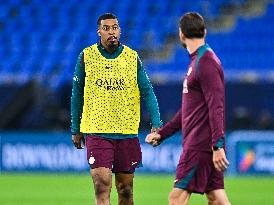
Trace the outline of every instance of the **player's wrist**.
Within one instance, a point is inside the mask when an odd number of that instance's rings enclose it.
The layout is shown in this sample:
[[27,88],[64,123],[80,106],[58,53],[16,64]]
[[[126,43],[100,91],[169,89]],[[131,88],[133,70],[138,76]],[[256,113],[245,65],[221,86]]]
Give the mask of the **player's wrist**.
[[212,146],[212,151],[218,151],[222,149],[224,148],[222,146],[218,146],[214,145],[216,146]]
[[220,137],[217,141],[217,142],[212,145],[212,151],[217,151],[224,148],[224,137]]
[[156,128],[160,129],[162,127],[163,123],[162,121],[157,121],[159,122],[154,122],[150,123],[150,124],[152,128]]
[[212,151],[218,151],[222,148],[218,147],[213,146],[212,149]]

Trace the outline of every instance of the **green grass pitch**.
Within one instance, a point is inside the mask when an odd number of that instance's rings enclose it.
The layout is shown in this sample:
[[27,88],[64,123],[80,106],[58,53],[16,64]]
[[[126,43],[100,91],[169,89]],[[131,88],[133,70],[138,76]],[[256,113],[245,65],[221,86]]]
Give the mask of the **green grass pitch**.
[[[91,183],[91,178],[86,174],[79,175],[73,174],[0,174],[0,204],[3,205],[83,205],[94,204],[94,200],[93,187]],[[226,177],[226,189],[229,197],[233,205],[274,205],[274,177],[234,177],[236,178]],[[167,197],[170,190],[171,190],[174,177],[171,175],[145,175],[137,174],[134,181],[135,185],[134,190],[135,205],[167,205],[168,203]],[[189,205],[199,205],[206,204],[205,196],[193,194]],[[111,204],[113,205],[117,204],[117,197],[114,186],[111,195]]]

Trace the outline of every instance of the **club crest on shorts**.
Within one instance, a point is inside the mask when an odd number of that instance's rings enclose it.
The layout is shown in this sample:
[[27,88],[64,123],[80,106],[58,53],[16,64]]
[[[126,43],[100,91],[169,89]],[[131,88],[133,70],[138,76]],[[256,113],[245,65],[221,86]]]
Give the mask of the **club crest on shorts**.
[[[89,164],[94,164],[95,160],[95,158],[91,155],[89,159]],[[92,152],[91,153],[92,155]]]

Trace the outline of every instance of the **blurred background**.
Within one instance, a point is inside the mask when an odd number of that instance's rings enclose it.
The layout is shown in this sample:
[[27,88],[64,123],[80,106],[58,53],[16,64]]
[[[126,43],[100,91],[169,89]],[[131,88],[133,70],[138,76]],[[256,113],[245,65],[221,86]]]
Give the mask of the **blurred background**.
[[[86,47],[98,41],[96,20],[98,16],[106,12],[111,12],[117,15],[122,31],[121,42],[138,51],[147,72],[153,84],[155,93],[158,99],[162,120],[167,123],[181,106],[181,94],[183,77],[189,62],[188,52],[181,47],[178,37],[178,20],[185,12],[196,11],[205,17],[208,33],[207,42],[221,59],[224,68],[226,89],[226,121],[228,156],[232,163],[226,175],[239,176],[247,175],[258,176],[265,175],[273,177],[274,173],[274,39],[274,0],[159,0],[151,1],[141,0],[137,1],[125,0],[114,1],[108,0],[97,1],[93,0],[0,0],[0,159],[0,170],[2,174],[29,172],[86,172],[88,168],[85,157],[85,151],[75,151],[71,144],[70,123],[70,101],[73,73],[78,55]],[[181,148],[181,137],[179,133],[156,150],[144,144],[143,138],[150,128],[150,118],[144,105],[142,105],[142,118],[140,128],[140,137],[142,144],[145,166],[137,172],[146,173],[174,173]]]
[[[180,97],[183,77],[189,62],[188,52],[181,47],[178,38],[178,22],[181,15],[189,11],[197,11],[205,17],[208,29],[207,41],[222,61],[225,72],[226,84],[226,125],[228,130],[243,129],[273,129],[274,105],[274,61],[273,50],[274,42],[273,38],[274,30],[274,5],[272,0],[198,0],[194,3],[189,0],[177,0],[167,1],[163,0],[151,1],[140,0],[137,4],[129,0],[113,1],[102,1],[98,4],[95,0],[81,1],[71,0],[64,2],[57,0],[44,1],[40,0],[2,0],[0,6],[0,91],[1,95],[0,104],[0,129],[5,130],[23,129],[34,130],[64,130],[69,131],[70,121],[70,101],[72,77],[78,55],[84,48],[98,41],[96,23],[98,16],[105,12],[112,12],[118,16],[122,32],[121,42],[138,51],[141,57],[159,100],[162,118],[166,122],[176,111],[180,105]],[[144,109],[141,127],[146,130],[149,125],[149,117]]]

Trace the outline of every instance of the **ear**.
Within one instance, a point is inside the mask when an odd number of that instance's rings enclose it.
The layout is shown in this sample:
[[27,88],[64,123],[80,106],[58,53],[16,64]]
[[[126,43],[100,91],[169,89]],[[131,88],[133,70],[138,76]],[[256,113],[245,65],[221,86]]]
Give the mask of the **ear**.
[[99,28],[97,31],[98,36],[101,37],[101,34]]
[[179,38],[181,39],[183,36],[183,34],[180,27],[178,30]]
[[204,38],[207,34],[207,29],[205,29],[204,36]]
[[180,27],[179,26],[178,32],[179,36],[182,36],[183,34]]

